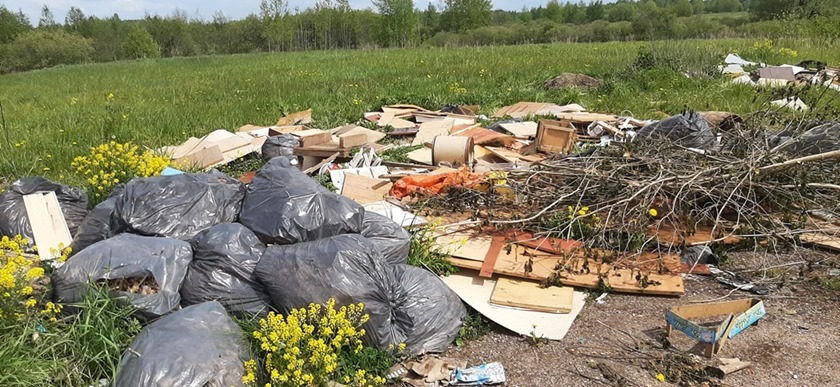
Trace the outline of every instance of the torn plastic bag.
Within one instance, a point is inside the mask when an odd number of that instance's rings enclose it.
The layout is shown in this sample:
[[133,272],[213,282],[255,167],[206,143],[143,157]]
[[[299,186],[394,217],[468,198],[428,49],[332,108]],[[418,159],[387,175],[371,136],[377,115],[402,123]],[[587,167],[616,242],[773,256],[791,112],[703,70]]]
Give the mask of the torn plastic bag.
[[34,237],[23,200],[23,196],[39,192],[55,192],[58,201],[71,235],[75,235],[79,226],[83,221],[88,212],[88,197],[82,190],[52,182],[40,176],[23,178],[12,183],[0,197],[0,235],[12,237],[17,235],[21,235],[29,240],[30,244],[34,244]]
[[138,317],[148,320],[159,317],[178,307],[180,303],[179,290],[192,258],[192,251],[189,243],[173,239],[140,236],[131,234],[121,234],[92,245],[67,260],[53,275],[54,285],[57,301],[61,303],[70,304],[81,301],[88,284],[92,282],[105,282],[111,288],[111,294],[120,297],[127,297],[130,304],[136,308]]
[[257,281],[253,271],[266,248],[252,232],[240,224],[229,223],[214,226],[198,235],[190,241],[193,248],[193,257],[180,291],[183,306],[214,300],[219,301],[230,313],[237,314],[247,313],[254,314],[263,314],[268,312],[270,300],[261,283]]
[[364,213],[363,228],[361,234],[365,237],[378,248],[386,262],[392,264],[407,263],[408,257],[410,250],[410,234],[398,224],[389,218],[373,212],[368,211]]
[[176,386],[180,387],[243,386],[242,378],[245,374],[244,362],[249,359],[245,335],[241,329],[218,302],[211,301],[187,307],[164,317],[145,327],[139,334],[122,357],[113,386]]
[[290,134],[282,134],[277,136],[267,137],[261,149],[262,156],[265,160],[269,160],[275,157],[281,156],[289,158],[293,158],[294,156],[293,152],[295,148],[300,146],[300,141],[294,136]]
[[110,235],[110,219],[116,202],[123,189],[124,185],[117,185],[112,191],[108,198],[94,207],[84,219],[77,231],[71,244],[71,256],[91,245],[102,240],[107,239]]
[[289,160],[283,157],[275,157],[259,170],[248,188],[241,211],[239,221],[253,231],[266,244],[290,244],[311,241],[347,233],[361,233],[365,209],[350,199],[328,191],[314,180],[290,165]]
[[189,240],[199,232],[218,224],[236,222],[245,192],[245,186],[240,182],[221,173],[195,173],[132,179],[125,187],[124,192],[116,202],[111,219],[111,235],[126,232],[144,235],[168,237],[185,240]]
[[397,320],[398,328],[408,334],[405,342],[407,351],[412,354],[435,353],[444,352],[456,338],[462,325],[462,321],[467,315],[466,310],[460,298],[434,274],[426,270],[412,266],[402,264],[393,266],[397,283],[400,285],[399,294],[395,301],[395,308],[403,312],[408,316],[409,320],[405,321]]
[[362,303],[370,319],[364,326],[366,333],[363,339],[367,345],[385,349],[405,342],[407,336],[397,325],[400,320],[403,326],[409,326],[411,320],[404,312],[394,308],[391,299],[399,290],[392,266],[386,264],[373,244],[360,235],[346,234],[315,241],[288,245],[276,245],[268,247],[257,265],[255,273],[260,282],[264,284],[275,308],[284,313],[288,313],[295,308],[306,307],[311,303],[325,304],[332,297],[339,306]]
[[717,149],[719,145],[715,134],[709,126],[708,122],[699,114],[693,111],[689,111],[682,114],[671,117],[661,121],[657,121],[644,126],[638,133],[639,137],[650,138],[666,138],[681,146],[705,150],[713,150]]
[[840,149],[840,123],[836,122],[832,122],[816,126],[806,131],[800,135],[793,137],[777,147],[777,150],[799,157],[829,152]]

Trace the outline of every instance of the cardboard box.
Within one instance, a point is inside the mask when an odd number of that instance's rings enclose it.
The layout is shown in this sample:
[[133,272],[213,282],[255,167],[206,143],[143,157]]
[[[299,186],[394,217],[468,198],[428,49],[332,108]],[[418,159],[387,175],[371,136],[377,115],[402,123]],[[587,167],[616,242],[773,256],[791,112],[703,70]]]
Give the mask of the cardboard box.
[[[706,345],[705,356],[710,357],[716,354],[729,338],[733,337],[755,323],[767,313],[762,301],[757,299],[744,299],[733,301],[680,306],[665,311],[665,316],[667,323],[666,333],[669,337],[673,329],[677,329],[692,338]],[[690,319],[707,318],[716,316],[726,316],[718,326],[712,327],[702,326],[689,320]]]

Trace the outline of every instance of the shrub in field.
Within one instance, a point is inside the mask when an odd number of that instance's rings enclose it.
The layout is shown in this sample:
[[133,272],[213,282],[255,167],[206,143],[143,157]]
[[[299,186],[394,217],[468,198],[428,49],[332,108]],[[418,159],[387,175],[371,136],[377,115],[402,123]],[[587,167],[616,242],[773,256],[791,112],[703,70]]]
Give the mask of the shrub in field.
[[[249,386],[257,386],[263,371],[267,380],[258,385],[285,386],[325,386],[331,381],[353,386],[379,386],[385,384],[385,379],[377,374],[390,365],[391,356],[371,348],[363,347],[361,339],[365,332],[361,327],[368,319],[363,304],[353,304],[336,309],[335,300],[331,299],[324,305],[310,304],[308,308],[295,309],[287,316],[271,312],[266,318],[260,320],[258,329],[251,336],[259,343],[263,368],[259,369],[257,361],[251,359],[245,363],[247,372],[242,381]],[[361,358],[378,360],[377,364],[370,364]],[[367,363],[368,368],[357,368]],[[378,368],[379,363],[388,365]]]
[[141,150],[138,146],[131,143],[120,143],[112,141],[91,148],[90,154],[74,158],[70,167],[78,174],[84,178],[88,185],[88,196],[92,206],[106,199],[116,184],[124,183],[135,177],[147,177],[157,175],[169,164],[165,157],[159,156],[148,150]]
[[12,71],[22,71],[45,68],[63,64],[75,64],[89,61],[93,52],[93,44],[91,40],[77,35],[71,34],[63,30],[47,30],[39,29],[25,33],[9,44],[5,56],[3,68]]

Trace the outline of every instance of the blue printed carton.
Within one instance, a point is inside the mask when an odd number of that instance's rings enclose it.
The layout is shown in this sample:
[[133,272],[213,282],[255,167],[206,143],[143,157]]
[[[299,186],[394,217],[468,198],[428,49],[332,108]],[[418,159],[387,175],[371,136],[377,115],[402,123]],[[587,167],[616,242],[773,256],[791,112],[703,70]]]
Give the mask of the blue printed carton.
[[[757,299],[744,299],[732,301],[681,306],[666,310],[665,315],[667,323],[667,334],[669,338],[673,328],[679,330],[694,339],[707,345],[706,350],[706,356],[711,357],[718,352],[725,342],[759,320],[766,312],[762,301]],[[720,325],[712,327],[702,326],[691,321],[691,319],[706,318],[716,316],[726,316]]]

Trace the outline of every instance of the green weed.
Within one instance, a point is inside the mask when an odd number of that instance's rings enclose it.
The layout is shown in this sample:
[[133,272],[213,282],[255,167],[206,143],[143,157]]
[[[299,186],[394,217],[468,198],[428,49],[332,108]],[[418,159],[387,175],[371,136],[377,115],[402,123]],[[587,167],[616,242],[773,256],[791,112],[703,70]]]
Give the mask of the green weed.
[[456,346],[463,346],[467,341],[479,339],[489,333],[492,329],[490,322],[482,314],[467,306],[467,317],[463,320],[462,325],[455,340]]
[[457,272],[457,268],[450,263],[447,254],[438,249],[432,236],[430,227],[426,227],[417,229],[411,231],[410,250],[408,261],[409,264],[414,266],[423,267],[436,274],[441,275],[448,275]]

